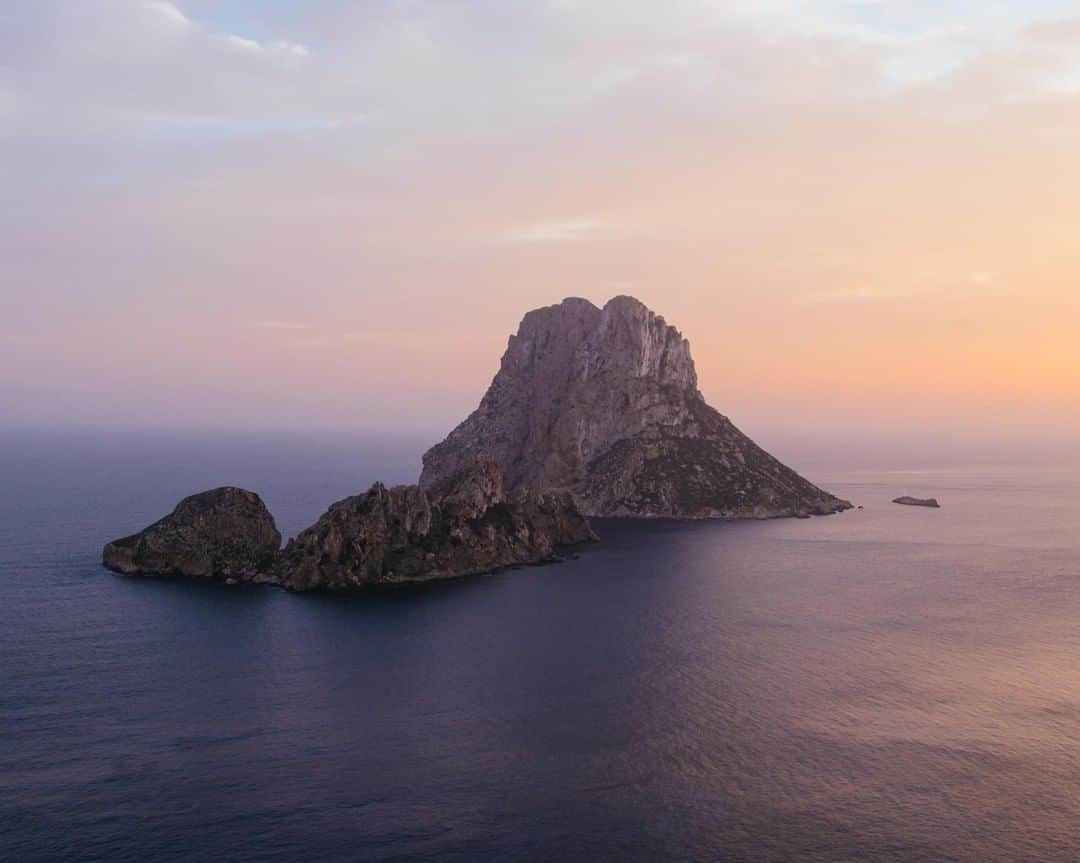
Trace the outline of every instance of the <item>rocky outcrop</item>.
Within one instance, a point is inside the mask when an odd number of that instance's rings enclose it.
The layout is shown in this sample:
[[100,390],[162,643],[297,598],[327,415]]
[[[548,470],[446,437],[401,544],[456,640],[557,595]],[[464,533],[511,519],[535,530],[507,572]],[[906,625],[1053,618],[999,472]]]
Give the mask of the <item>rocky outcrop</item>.
[[442,442],[424,454],[420,487],[432,490],[480,456],[494,459],[509,490],[536,489],[571,495],[581,512],[591,516],[762,518],[835,513],[851,505],[818,488],[765,452],[702,399],[688,343],[676,329],[633,297],[615,297],[601,309],[581,298],[529,312],[509,341],[500,369],[477,409]]
[[764,518],[834,513],[851,505],[818,488],[765,452],[702,399],[687,340],[673,327],[632,297],[615,297],[601,309],[579,298],[528,313],[510,340],[499,371],[476,411],[424,456],[420,484],[389,488],[377,483],[366,492],[338,502],[283,549],[272,517],[256,493],[224,487],[187,498],[168,516],[139,533],[105,545],[103,564],[120,573],[173,575],[275,583],[294,590],[349,589],[366,585],[448,578],[553,559],[559,547],[595,539],[585,516]]
[[558,547],[593,540],[595,536],[568,496],[521,494],[508,498],[503,492],[501,475],[492,460],[478,460],[442,482],[430,495],[417,485],[388,488],[378,483],[367,492],[335,503],[314,525],[299,534],[282,553],[275,581],[294,590],[326,589],[341,590],[372,584],[419,581],[475,574],[513,565],[538,563],[554,559]]
[[172,513],[138,533],[109,543],[104,547],[103,562],[106,567],[124,574],[164,575],[245,580],[255,578],[270,567],[281,543],[281,536],[270,513],[256,493],[233,487],[222,487],[187,497],[178,504]]
[[272,518],[256,494],[238,489],[220,489],[186,498],[171,515],[136,535],[106,544],[103,556],[106,567],[127,574],[181,575],[271,583],[295,590],[345,590],[370,585],[449,578],[556,559],[558,548],[596,539],[589,526],[567,495],[521,492],[506,496],[498,467],[489,459],[473,460],[430,493],[415,485],[387,488],[377,482],[368,492],[334,503],[316,523],[299,534],[283,550]]
[[891,501],[896,504],[932,508],[940,508],[940,504],[936,498],[932,498],[922,499],[909,496],[901,496]]

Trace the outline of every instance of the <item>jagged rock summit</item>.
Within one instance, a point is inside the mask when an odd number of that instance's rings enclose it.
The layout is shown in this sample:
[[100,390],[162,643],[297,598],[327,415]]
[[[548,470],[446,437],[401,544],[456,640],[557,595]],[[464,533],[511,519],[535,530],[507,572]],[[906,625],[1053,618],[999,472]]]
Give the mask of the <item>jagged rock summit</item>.
[[703,400],[686,338],[632,296],[617,296],[601,309],[579,297],[527,313],[504,353],[499,370],[478,408],[440,443],[424,454],[421,488],[435,488],[480,456],[494,459],[509,491],[532,489],[569,493],[585,516],[764,518],[835,513],[852,505],[820,489],[767,453]]

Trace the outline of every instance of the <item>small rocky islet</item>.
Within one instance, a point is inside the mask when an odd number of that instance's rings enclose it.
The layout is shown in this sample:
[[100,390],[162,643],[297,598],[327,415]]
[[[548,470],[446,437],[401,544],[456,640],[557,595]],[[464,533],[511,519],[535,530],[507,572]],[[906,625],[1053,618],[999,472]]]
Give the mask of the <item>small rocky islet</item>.
[[272,515],[255,492],[225,486],[184,498],[172,513],[138,533],[106,544],[102,557],[106,568],[128,575],[167,575],[272,584],[296,591],[338,590],[457,577],[558,559],[560,549],[596,540],[587,517],[758,519],[832,514],[851,508],[851,504],[820,489],[764,451],[707,403],[700,393],[688,343],[677,330],[632,297],[619,296],[601,308],[576,297],[527,314],[510,340],[499,370],[476,411],[424,456],[419,484],[390,487],[377,483],[365,493],[339,501],[283,547]]
[[935,498],[918,498],[910,496],[901,496],[892,500],[892,503],[900,505],[929,508],[940,508],[940,502]]

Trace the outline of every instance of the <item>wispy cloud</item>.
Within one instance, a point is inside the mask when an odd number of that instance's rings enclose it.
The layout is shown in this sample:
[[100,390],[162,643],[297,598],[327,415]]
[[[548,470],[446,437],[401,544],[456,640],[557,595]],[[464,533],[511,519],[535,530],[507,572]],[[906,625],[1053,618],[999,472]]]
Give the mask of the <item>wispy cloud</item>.
[[345,332],[342,337],[344,343],[349,346],[358,346],[376,348],[389,348],[410,349],[430,347],[447,343],[447,339],[441,334],[406,331],[369,330]]
[[994,282],[994,273],[987,271],[973,271],[966,276],[966,282],[970,285],[978,287],[988,286]]
[[803,296],[802,300],[806,303],[835,303],[862,302],[905,298],[913,295],[913,291],[896,288],[873,286],[855,286],[849,287],[821,290]]
[[246,322],[246,326],[251,329],[290,331],[300,331],[310,329],[309,325],[302,322],[291,320],[254,320]]
[[142,7],[148,14],[152,25],[158,32],[172,32],[178,34],[200,35],[204,38],[209,37],[220,45],[232,50],[249,54],[306,57],[310,52],[306,46],[300,43],[283,40],[261,41],[233,33],[215,31],[201,26],[168,0],[143,0]]
[[336,351],[360,348],[373,349],[417,349],[446,344],[446,336],[437,333],[382,329],[342,331],[333,327],[327,328],[293,320],[252,320],[245,323],[247,329],[279,332],[284,340],[282,343],[294,348],[315,349],[322,351]]
[[178,8],[172,3],[167,0],[146,0],[143,6],[155,16],[155,22],[160,26],[182,31],[186,30],[192,26],[191,20]]
[[986,292],[996,289],[996,278],[994,273],[986,270],[976,270],[958,276],[944,278],[937,281],[928,280],[905,285],[859,285],[821,290],[803,296],[802,301],[806,303],[843,303],[924,298],[936,295],[964,292]]
[[509,233],[506,238],[512,242],[527,243],[555,243],[576,242],[594,238],[612,232],[615,228],[614,224],[594,219],[583,218],[566,220],[545,222],[524,226]]
[[239,52],[256,55],[272,55],[284,57],[307,57],[310,53],[309,49],[303,44],[286,41],[277,41],[263,42],[233,34],[219,34],[217,38],[227,47]]
[[1041,42],[1056,44],[1072,45],[1080,41],[1080,17],[1072,18],[1047,20],[1034,22],[1026,31],[1028,38]]

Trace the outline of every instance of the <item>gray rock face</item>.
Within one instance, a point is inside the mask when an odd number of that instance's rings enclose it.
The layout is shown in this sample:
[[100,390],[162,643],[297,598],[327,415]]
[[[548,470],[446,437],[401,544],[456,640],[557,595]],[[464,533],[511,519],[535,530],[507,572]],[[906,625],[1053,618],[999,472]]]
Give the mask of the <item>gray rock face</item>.
[[181,575],[189,577],[251,579],[268,568],[281,545],[281,538],[273,518],[257,494],[235,487],[224,487],[189,496],[179,503],[172,513],[137,534],[108,543],[103,550],[103,563],[107,568],[125,574]]
[[677,330],[632,297],[619,296],[600,309],[583,298],[528,312],[510,340],[499,370],[478,409],[424,456],[420,486],[431,490],[480,456],[490,456],[500,468],[508,490],[537,489],[570,494],[584,514],[593,516],[761,518],[834,513],[852,506],[820,489],[769,455],[703,400],[688,343]]
[[931,508],[940,508],[940,504],[936,498],[921,499],[909,496],[901,496],[891,501],[896,504],[911,506],[915,506]]
[[128,575],[173,575],[271,583],[295,590],[344,590],[372,584],[428,580],[486,572],[510,565],[538,563],[555,559],[557,548],[596,539],[588,524],[567,495],[504,494],[501,474],[492,460],[476,460],[445,481],[431,494],[415,485],[389,488],[377,483],[367,493],[336,502],[314,525],[302,532],[280,551],[280,536],[268,511],[255,493],[233,488],[216,489],[184,499],[173,513],[138,534],[108,543],[102,559],[106,567]]

